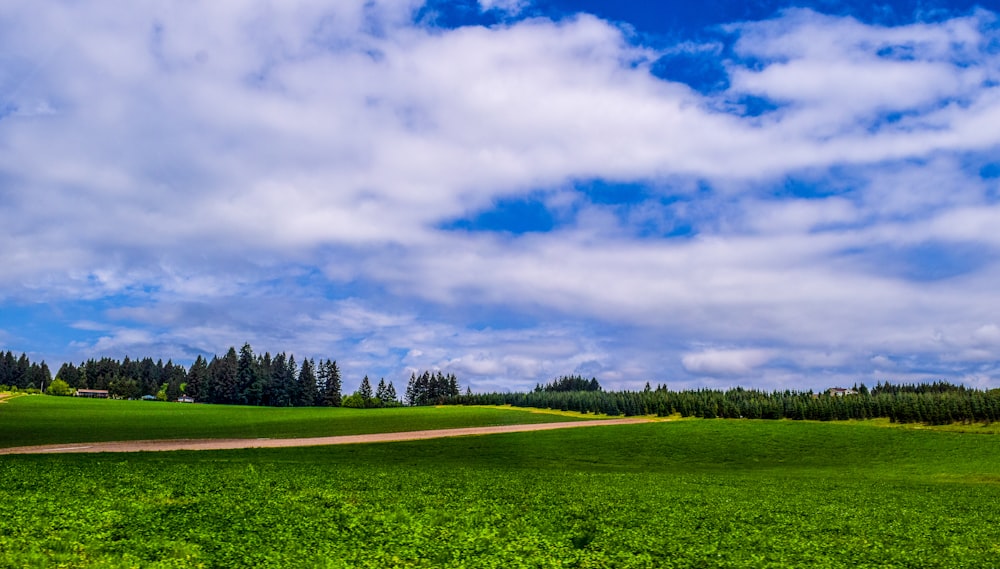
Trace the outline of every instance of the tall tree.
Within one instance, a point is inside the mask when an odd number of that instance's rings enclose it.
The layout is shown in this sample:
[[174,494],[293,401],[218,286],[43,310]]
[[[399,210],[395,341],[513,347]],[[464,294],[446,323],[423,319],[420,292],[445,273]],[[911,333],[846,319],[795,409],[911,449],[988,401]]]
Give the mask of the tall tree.
[[298,378],[298,406],[312,406],[317,404],[319,397],[317,387],[317,381],[315,371],[315,363],[306,357],[303,361]]
[[360,385],[358,392],[362,399],[366,408],[372,406],[372,400],[373,396],[372,389],[369,379],[367,375],[365,375]]
[[249,343],[245,343],[241,350],[238,358],[237,381],[239,387],[238,400],[241,404],[252,405],[261,405],[264,394],[264,383],[258,362]]
[[342,382],[340,372],[336,362],[328,359],[325,364],[321,365],[323,369],[324,380],[323,397],[323,404],[327,406],[336,407],[340,407],[342,403]]
[[69,387],[73,388],[77,388],[81,387],[80,382],[80,373],[76,366],[71,363],[64,363],[59,369],[57,373],[57,378],[61,379],[66,382]]
[[185,394],[191,397],[197,401],[208,401],[210,398],[208,376],[208,367],[205,359],[199,354],[188,371],[186,378]]
[[299,399],[299,385],[297,379],[299,370],[293,354],[289,354],[287,364],[287,373],[285,377],[285,388],[287,395],[288,405],[296,405]]
[[377,386],[375,393],[375,398],[382,402],[387,401],[387,387],[384,378],[381,378]]
[[164,378],[167,386],[166,395],[168,401],[175,401],[182,395],[181,386],[186,380],[186,373],[182,365],[174,365],[169,359],[164,368]]
[[22,353],[17,360],[13,370],[12,385],[16,386],[21,389],[28,388],[30,380],[29,376],[30,368],[30,361],[25,353]]
[[286,353],[279,353],[273,357],[271,368],[271,380],[266,391],[266,397],[269,405],[281,407],[291,406],[293,402],[291,398],[292,391],[291,384],[294,380],[287,358]]
[[238,357],[234,347],[230,347],[225,356],[221,358],[213,358],[214,370],[213,365],[209,366],[212,385],[213,402],[231,404],[238,402],[239,394],[238,371]]

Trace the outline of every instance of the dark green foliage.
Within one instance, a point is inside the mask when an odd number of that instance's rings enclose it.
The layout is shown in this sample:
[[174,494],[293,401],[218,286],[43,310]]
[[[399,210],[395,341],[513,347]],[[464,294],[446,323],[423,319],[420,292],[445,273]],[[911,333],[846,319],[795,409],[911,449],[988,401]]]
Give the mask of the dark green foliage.
[[600,391],[602,388],[596,378],[586,379],[581,376],[578,375],[574,376],[562,376],[543,386],[537,384],[535,392],[549,392]]
[[249,343],[245,343],[240,350],[237,362],[236,393],[233,399],[240,404],[251,405],[260,405],[263,399],[264,383],[262,379],[257,360]]
[[298,406],[313,406],[319,404],[319,400],[315,370],[315,365],[313,361],[309,359],[304,359],[298,377],[298,398],[296,402]]
[[186,378],[186,386],[185,393],[197,401],[206,401],[210,399],[210,393],[208,379],[208,365],[205,359],[199,355],[188,371]]
[[211,402],[235,404],[241,400],[238,379],[239,364],[235,348],[231,347],[223,358],[214,357],[209,366],[209,376],[213,387],[212,392],[213,398]]
[[990,423],[1000,419],[1000,390],[984,391],[939,382],[932,384],[894,386],[886,383],[869,390],[858,389],[858,394],[843,396],[792,391],[768,392],[738,388],[725,391],[707,389],[675,392],[661,387],[637,392],[621,391],[562,391],[539,389],[526,393],[503,393],[469,394],[442,399],[439,403],[473,405],[510,405],[522,407],[546,408],[613,415],[651,415],[666,416],[677,413],[684,417],[815,420],[822,421],[879,418],[889,418],[892,422],[907,423],[919,422],[935,425],[963,422]]
[[993,437],[871,427],[864,425],[776,422],[690,421],[372,445],[198,453],[5,457],[0,469],[0,567],[341,567],[348,568],[435,567],[741,568],[745,567],[896,568],[994,568],[1000,558],[1000,446]]
[[78,388],[82,387],[80,384],[81,376],[80,371],[71,363],[64,363],[58,371],[56,377],[63,380],[72,388]]
[[321,406],[340,407],[342,403],[342,383],[339,369],[337,365],[336,361],[327,360],[326,362],[321,362],[319,366],[318,381],[321,387]]
[[433,405],[444,404],[461,394],[456,375],[452,374],[446,375],[439,371],[433,374],[428,370],[419,375],[412,373],[405,394],[407,405]]
[[265,404],[270,406],[283,407],[291,406],[294,392],[294,370],[289,367],[286,354],[284,353],[278,353],[271,361],[268,386],[265,389]]
[[[30,358],[24,353],[15,358],[13,352],[0,353],[0,385],[18,389],[35,389],[44,390],[51,384],[52,380],[51,372],[45,362],[31,362]],[[75,387],[68,381],[69,387]]]
[[[172,402],[184,393],[202,403],[281,406],[324,406],[339,407],[342,403],[342,383],[340,371],[335,361],[304,359],[300,370],[293,355],[285,354],[256,356],[248,342],[238,351],[232,346],[223,357],[213,356],[210,362],[199,354],[189,370],[170,361],[146,359],[133,360],[126,356],[122,361],[106,357],[82,362],[77,366],[72,363],[63,363],[57,376],[72,388],[106,389],[113,398],[131,399],[160,394]],[[53,380],[46,362],[32,363],[26,354],[16,357],[10,351],[0,354],[0,386],[22,389],[47,387]],[[367,396],[368,407],[397,405],[397,395],[389,382],[383,397]],[[385,404],[371,404],[375,398],[385,400]],[[457,385],[457,380],[451,376],[446,379]],[[448,388],[440,393],[451,393]]]
[[372,390],[368,376],[366,375],[363,379],[356,394],[359,396],[365,408],[372,407],[372,403],[373,395]]
[[136,380],[129,378],[116,377],[108,385],[109,396],[114,398],[127,399],[136,399],[142,397],[140,387]]

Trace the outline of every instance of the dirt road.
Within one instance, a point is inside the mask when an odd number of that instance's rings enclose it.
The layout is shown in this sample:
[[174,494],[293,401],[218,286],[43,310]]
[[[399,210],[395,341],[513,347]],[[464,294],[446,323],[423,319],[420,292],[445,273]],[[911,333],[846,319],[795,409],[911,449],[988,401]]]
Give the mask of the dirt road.
[[463,436],[600,426],[642,423],[649,420],[640,418],[619,419],[478,427],[386,433],[283,439],[234,439],[158,440],[76,443],[0,448],[0,455],[19,454],[87,453],[117,453],[151,451],[198,450],[297,447],[401,441]]

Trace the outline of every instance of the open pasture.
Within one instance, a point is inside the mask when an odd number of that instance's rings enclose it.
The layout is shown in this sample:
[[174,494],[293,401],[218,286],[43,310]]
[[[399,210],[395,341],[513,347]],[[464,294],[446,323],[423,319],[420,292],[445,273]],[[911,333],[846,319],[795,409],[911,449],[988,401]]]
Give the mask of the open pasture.
[[1000,447],[995,436],[878,427],[865,423],[700,420],[409,442],[301,449],[4,457],[0,462],[0,567],[655,567],[994,567],[1000,565]]
[[286,408],[187,404],[159,402],[85,399],[68,397],[26,396],[13,398],[0,405],[0,447],[87,442],[137,440],[235,438],[298,438],[486,426],[584,420],[579,414],[541,413],[523,409],[486,407],[424,407],[369,409],[314,407]]

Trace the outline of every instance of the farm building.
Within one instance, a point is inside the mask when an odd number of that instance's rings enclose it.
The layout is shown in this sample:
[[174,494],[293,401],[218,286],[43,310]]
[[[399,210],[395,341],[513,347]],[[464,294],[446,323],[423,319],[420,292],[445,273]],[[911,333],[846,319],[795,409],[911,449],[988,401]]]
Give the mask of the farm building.
[[858,394],[856,390],[837,387],[834,387],[827,390],[829,395],[837,397],[841,397],[849,395],[854,395]]
[[77,389],[73,396],[79,397],[92,398],[105,398],[105,399],[109,397],[109,393],[107,390],[87,389]]

